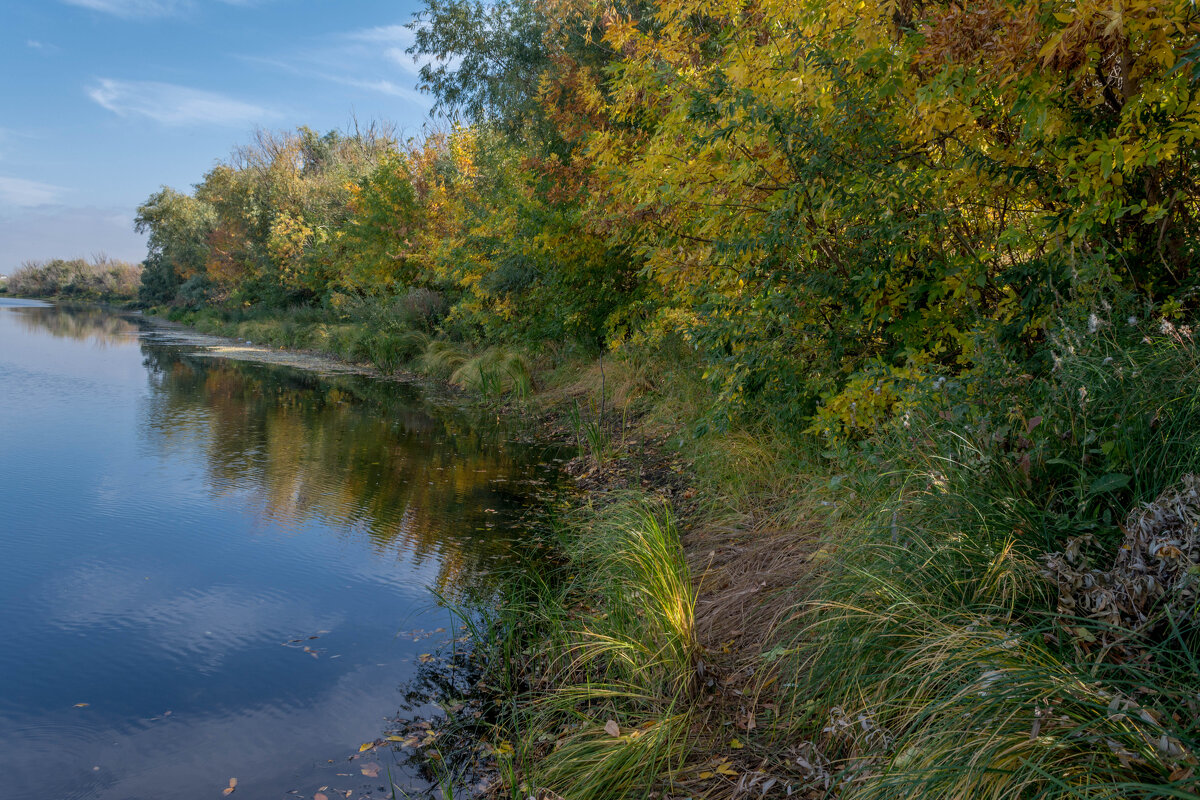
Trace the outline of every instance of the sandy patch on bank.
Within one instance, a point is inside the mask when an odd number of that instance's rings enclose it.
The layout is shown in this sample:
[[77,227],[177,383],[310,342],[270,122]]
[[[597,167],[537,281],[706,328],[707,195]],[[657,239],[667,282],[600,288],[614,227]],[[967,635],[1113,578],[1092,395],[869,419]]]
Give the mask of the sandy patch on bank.
[[148,333],[155,341],[199,348],[193,355],[287,366],[326,375],[354,374],[376,377],[398,377],[384,375],[370,365],[347,362],[326,353],[270,347],[247,341],[201,333],[176,323],[152,317],[143,317],[149,328]]

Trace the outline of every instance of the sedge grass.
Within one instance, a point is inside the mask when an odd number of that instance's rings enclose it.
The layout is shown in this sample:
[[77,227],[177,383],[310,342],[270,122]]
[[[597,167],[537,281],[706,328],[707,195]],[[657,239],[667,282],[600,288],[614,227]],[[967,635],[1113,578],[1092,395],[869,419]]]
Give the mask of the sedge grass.
[[526,356],[516,349],[498,346],[493,346],[472,357],[464,356],[449,375],[450,382],[476,392],[485,400],[497,400],[507,396],[520,400],[526,400],[532,392],[532,369]]
[[697,645],[694,622],[695,593],[670,512],[631,495],[603,508],[579,512],[558,530],[561,560],[555,565],[523,564],[508,576],[498,602],[489,601],[480,613],[466,613],[486,682],[495,689],[497,700],[491,740],[514,743],[512,755],[501,770],[511,791],[522,785],[528,795],[544,789],[575,800],[615,800],[646,797],[683,764],[694,742]]
[[838,536],[826,545],[837,554],[811,601],[800,609],[792,701],[798,719],[817,720],[825,752],[841,766],[837,792],[845,798],[1132,798],[1200,796],[1195,774],[1200,750],[1198,635],[1191,610],[1183,610],[1171,636],[1139,640],[1126,630],[1121,649],[1100,644],[1114,639],[1093,620],[1064,617],[1057,610],[1057,590],[1039,571],[1040,557],[1082,534],[1092,534],[1099,548],[1116,546],[1119,519],[1138,502],[1147,502],[1200,463],[1200,405],[1196,349],[1186,331],[1164,327],[1163,335],[1133,342],[1064,336],[1055,373],[1021,397],[1008,397],[1007,414],[963,412],[948,399],[910,417],[910,427],[877,439],[851,469]]

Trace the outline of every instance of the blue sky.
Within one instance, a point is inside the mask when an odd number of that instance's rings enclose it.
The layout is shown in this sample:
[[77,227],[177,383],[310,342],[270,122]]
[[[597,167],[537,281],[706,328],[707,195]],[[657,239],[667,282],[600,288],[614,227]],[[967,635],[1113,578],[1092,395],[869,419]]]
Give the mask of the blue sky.
[[403,27],[423,5],[419,0],[0,0],[0,161],[0,274],[9,272],[25,260],[98,254],[136,261],[145,256],[144,239],[132,229],[135,208],[162,184],[187,190],[239,144],[247,143],[256,128],[289,129],[304,125],[322,131],[380,119],[394,123],[402,135],[419,135],[432,100],[415,92],[416,66],[404,53],[412,34]]

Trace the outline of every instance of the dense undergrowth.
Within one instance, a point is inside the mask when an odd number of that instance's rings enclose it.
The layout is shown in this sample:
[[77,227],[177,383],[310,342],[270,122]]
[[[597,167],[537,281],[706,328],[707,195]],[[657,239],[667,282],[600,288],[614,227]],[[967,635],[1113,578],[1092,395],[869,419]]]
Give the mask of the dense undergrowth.
[[[583,476],[615,474],[595,485],[586,507],[560,520],[555,559],[519,565],[505,582],[502,602],[463,612],[474,626],[476,656],[496,710],[482,733],[503,796],[549,798],[790,796],[900,797],[1196,797],[1197,729],[1196,566],[1200,550],[1200,498],[1187,476],[1200,470],[1200,353],[1187,326],[1121,317],[1061,327],[1045,346],[1054,369],[1042,378],[1007,370],[990,383],[946,381],[875,437],[817,448],[765,426],[697,437],[682,422],[702,418],[707,392],[680,357],[648,367],[631,354],[608,363],[605,401],[635,420],[603,456],[585,447]],[[597,365],[581,376],[579,364],[534,395],[533,402],[598,404]],[[647,481],[655,456],[686,468]],[[738,552],[726,560],[714,550],[731,543]],[[1136,543],[1138,526],[1160,538]]]
[[[820,698],[821,711],[845,719],[826,726],[826,754],[840,767],[844,797],[1195,797],[1196,790],[1197,633],[1193,595],[1183,582],[1160,592],[1152,590],[1160,564],[1173,562],[1194,575],[1195,516],[1183,519],[1185,531],[1165,530],[1164,544],[1120,579],[1107,580],[1088,568],[1106,567],[1131,547],[1125,519],[1200,468],[1200,410],[1196,386],[1199,353],[1189,331],[1168,324],[1144,335],[1122,321],[1127,330],[1064,333],[1056,344],[1057,369],[1048,380],[1025,386],[1023,393],[997,391],[991,413],[955,401],[956,387],[854,458],[848,479],[857,509],[841,515],[835,560],[822,580],[819,597],[801,613],[794,650],[797,705]],[[1081,600],[1093,588],[1108,596],[1088,615]],[[1142,616],[1113,614],[1126,601]]]

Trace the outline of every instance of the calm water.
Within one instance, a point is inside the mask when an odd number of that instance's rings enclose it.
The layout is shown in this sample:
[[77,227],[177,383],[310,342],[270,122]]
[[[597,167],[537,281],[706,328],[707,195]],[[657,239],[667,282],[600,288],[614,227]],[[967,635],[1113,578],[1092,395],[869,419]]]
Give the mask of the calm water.
[[[513,548],[526,510],[554,479],[544,453],[520,446],[448,409],[431,406],[404,386],[351,377],[321,378],[294,370],[202,357],[127,318],[0,299],[0,732],[0,795],[7,800],[214,798],[236,776],[236,798],[309,797],[326,785],[328,797],[381,797],[386,771],[373,781],[345,758],[384,732],[421,655],[449,636],[454,624],[429,591],[486,590],[488,568]],[[392,778],[408,791],[424,785],[396,762]],[[384,752],[372,757],[387,766],[400,755]]]

